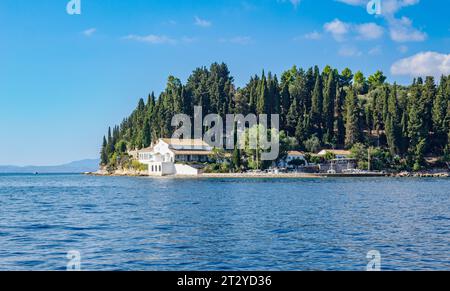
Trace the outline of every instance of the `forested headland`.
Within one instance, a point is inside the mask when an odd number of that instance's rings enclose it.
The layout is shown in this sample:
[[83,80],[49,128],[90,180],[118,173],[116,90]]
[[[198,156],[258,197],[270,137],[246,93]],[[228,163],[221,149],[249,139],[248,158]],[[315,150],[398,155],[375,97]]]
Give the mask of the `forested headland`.
[[[367,152],[370,148],[375,168],[384,169],[418,171],[431,166],[441,166],[450,161],[450,76],[442,76],[438,81],[431,77],[417,78],[408,86],[387,83],[387,78],[380,70],[367,77],[360,71],[354,73],[348,67],[341,72],[327,65],[322,71],[317,66],[305,70],[295,67],[282,73],[280,77],[269,72],[252,76],[244,88],[237,88],[226,64],[213,63],[209,68],[203,67],[195,69],[184,84],[172,75],[168,79],[166,88],[157,98],[153,92],[146,98],[139,100],[137,107],[121,124],[110,128],[103,140],[101,152],[101,166],[115,168],[130,162],[126,151],[145,148],[160,137],[171,137],[175,129],[171,125],[172,116],[181,113],[193,116],[194,106],[202,106],[204,115],[214,113],[223,116],[227,114],[280,114],[280,134],[283,151],[298,150],[314,153],[321,149],[350,149],[362,167],[367,161]],[[229,170],[265,167],[251,163],[252,153],[235,150],[230,161]]]

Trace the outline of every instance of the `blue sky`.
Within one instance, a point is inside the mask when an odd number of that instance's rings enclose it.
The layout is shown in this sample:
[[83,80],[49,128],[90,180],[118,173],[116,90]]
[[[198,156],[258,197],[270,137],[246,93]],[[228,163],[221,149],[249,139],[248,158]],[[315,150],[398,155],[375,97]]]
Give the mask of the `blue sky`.
[[158,94],[164,87],[169,73],[184,81],[194,68],[222,61],[228,64],[238,86],[244,85],[251,75],[266,69],[278,74],[294,65],[302,67],[330,65],[342,69],[348,66],[354,71],[361,70],[368,76],[378,69],[383,70],[391,82],[408,83],[416,75],[450,73],[450,22],[448,16],[450,1],[430,0],[382,0],[382,15],[369,15],[366,10],[367,0],[190,0],[158,0],[81,0],[81,15],[67,15],[66,8],[67,0],[1,0],[0,5],[0,106],[1,121],[0,164],[29,165],[52,165],[87,158],[97,158],[101,139],[108,126],[117,124],[132,111],[140,97],[144,97],[153,90]]

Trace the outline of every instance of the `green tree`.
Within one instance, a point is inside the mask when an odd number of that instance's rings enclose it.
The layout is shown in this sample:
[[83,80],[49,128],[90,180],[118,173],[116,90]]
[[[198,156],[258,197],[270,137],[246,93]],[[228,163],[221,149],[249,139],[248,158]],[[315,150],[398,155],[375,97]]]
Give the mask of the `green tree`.
[[152,142],[151,131],[150,121],[147,119],[145,122],[143,130],[143,138],[142,143],[144,148],[146,148],[150,146],[151,142]]
[[354,77],[354,76],[352,72],[349,68],[345,68],[342,72],[340,76],[340,87],[346,87],[350,86],[352,81]]
[[399,153],[401,145],[400,145],[402,138],[401,134],[401,130],[399,127],[401,119],[400,120],[400,115],[397,94],[397,86],[395,83],[389,97],[388,104],[388,111],[385,124],[385,130],[388,144],[390,152],[393,156]]
[[368,77],[368,83],[370,87],[371,88],[375,88],[384,84],[387,78],[383,73],[383,72],[378,70],[376,73]]
[[257,102],[257,113],[258,115],[263,114],[267,114],[269,110],[269,91],[267,85],[267,81],[265,76],[263,71],[263,73],[259,87],[259,94]]
[[317,135],[321,140],[322,136],[322,121],[323,99],[323,91],[322,80],[320,75],[316,76],[316,80],[314,88],[312,95],[311,122],[313,129],[314,134],[318,134]]
[[335,117],[334,130],[336,133],[336,142],[335,142],[337,146],[344,146],[345,140],[345,126],[343,113],[344,107],[344,102],[345,98],[343,90],[338,87],[336,89],[335,112],[334,111]]
[[291,104],[288,114],[286,118],[286,128],[290,136],[294,136],[297,127],[297,123],[300,117],[299,115],[298,104],[296,99],[294,97],[294,99]]
[[102,143],[100,164],[103,166],[107,165],[108,163],[107,145],[107,141],[105,135],[103,138],[103,143]]
[[426,128],[428,132],[431,132],[433,128],[433,121],[432,117],[433,105],[433,101],[436,96],[436,87],[434,79],[434,77],[428,76],[430,77],[426,77],[425,83],[423,87],[422,96],[422,101],[424,104],[424,115],[425,121],[424,123]]
[[359,113],[358,100],[352,87],[347,90],[346,103],[346,134],[345,143],[346,147],[350,148],[356,143],[360,141],[360,137],[361,133],[359,128],[360,122],[359,118],[360,114]]
[[358,94],[363,94],[367,93],[368,87],[367,81],[364,75],[361,71],[358,71],[354,76],[353,82],[353,86]]
[[425,105],[422,101],[422,93],[420,84],[414,84],[411,89],[410,101],[408,113],[408,126],[409,148],[409,154],[414,162],[414,168],[422,167],[423,154],[427,146],[426,140],[428,136],[428,132],[425,125]]
[[432,116],[434,137],[435,144],[437,148],[441,150],[444,149],[447,143],[447,136],[448,126],[446,121],[448,105],[449,101],[446,95],[446,88],[447,82],[446,77],[442,76],[439,88],[435,98],[432,112]]
[[336,96],[336,82],[334,72],[332,70],[330,74],[327,78],[327,83],[324,90],[323,99],[323,121],[325,134],[324,137],[324,143],[331,144],[333,140],[334,134],[334,120],[335,104],[334,104]]
[[241,157],[240,148],[238,144],[237,145],[238,138],[237,123],[235,123],[234,130],[234,147],[232,160],[233,166],[235,170],[240,170],[241,166]]
[[311,153],[317,153],[319,152],[321,148],[321,144],[319,139],[316,135],[313,136],[304,142],[306,150]]

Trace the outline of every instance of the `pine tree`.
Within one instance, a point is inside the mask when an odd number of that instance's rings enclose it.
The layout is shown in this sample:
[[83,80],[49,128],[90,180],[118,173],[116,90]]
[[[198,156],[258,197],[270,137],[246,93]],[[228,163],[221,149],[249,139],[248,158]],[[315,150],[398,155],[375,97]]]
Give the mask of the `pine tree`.
[[339,86],[342,87],[346,87],[350,86],[354,76],[352,72],[349,68],[345,68],[342,72],[340,76],[340,82]]
[[383,72],[378,70],[376,73],[370,76],[369,75],[368,81],[369,87],[373,89],[384,84],[387,78],[383,73]]
[[358,71],[354,76],[353,82],[353,86],[358,94],[366,94],[368,89],[368,86],[367,81],[364,75],[361,71]]

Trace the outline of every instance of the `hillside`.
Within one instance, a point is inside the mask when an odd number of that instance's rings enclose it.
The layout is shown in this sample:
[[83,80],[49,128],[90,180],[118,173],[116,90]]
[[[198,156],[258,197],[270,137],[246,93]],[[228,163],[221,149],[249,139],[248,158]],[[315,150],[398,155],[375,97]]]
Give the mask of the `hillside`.
[[99,160],[97,159],[88,159],[84,160],[76,161],[70,163],[61,165],[53,166],[27,166],[23,167],[13,166],[0,166],[0,173],[61,173],[75,173],[94,172],[98,170]]

